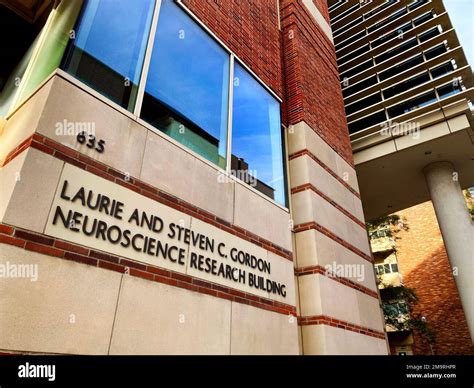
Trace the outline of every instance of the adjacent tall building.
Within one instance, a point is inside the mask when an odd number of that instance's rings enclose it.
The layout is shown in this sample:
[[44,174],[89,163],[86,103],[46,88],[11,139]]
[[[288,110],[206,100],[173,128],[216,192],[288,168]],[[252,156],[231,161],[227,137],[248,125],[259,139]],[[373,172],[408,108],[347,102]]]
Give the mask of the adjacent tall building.
[[474,226],[467,212],[461,190],[474,185],[474,142],[472,103],[473,92],[472,74],[447,13],[441,0],[376,0],[372,1],[329,1],[329,10],[352,148],[362,196],[365,216],[370,220],[432,199],[453,272],[472,338],[474,338],[474,291],[473,287],[474,265]]

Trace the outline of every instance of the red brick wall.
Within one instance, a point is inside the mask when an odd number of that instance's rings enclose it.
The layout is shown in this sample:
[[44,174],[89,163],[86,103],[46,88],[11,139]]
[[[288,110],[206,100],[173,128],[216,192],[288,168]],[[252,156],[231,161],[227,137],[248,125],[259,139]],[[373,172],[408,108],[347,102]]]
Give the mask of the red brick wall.
[[183,3],[223,42],[248,66],[278,95],[283,99],[282,70],[282,65],[277,0],[260,0],[256,1],[246,0],[184,0]]
[[353,165],[353,156],[348,131],[334,48],[332,43],[300,0],[281,0],[281,19],[284,49],[284,75],[287,93],[285,101],[288,115],[287,120],[289,124],[294,124],[303,120],[325,140],[328,144],[350,164]]
[[[433,347],[436,354],[444,355],[453,354],[474,354],[474,347],[471,342],[467,325],[442,238],[431,201],[402,211],[396,214],[406,218],[409,227],[409,231],[401,231],[396,236],[400,238],[397,242],[397,257],[405,285],[415,289],[420,299],[414,311],[426,317],[430,327],[436,331],[437,341]],[[430,354],[429,346],[415,333],[414,354]]]

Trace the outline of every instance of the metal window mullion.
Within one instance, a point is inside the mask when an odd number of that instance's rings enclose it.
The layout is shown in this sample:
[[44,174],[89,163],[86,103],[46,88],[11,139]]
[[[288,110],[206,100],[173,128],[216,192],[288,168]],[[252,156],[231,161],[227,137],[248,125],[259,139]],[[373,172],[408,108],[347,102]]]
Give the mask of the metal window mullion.
[[143,100],[151,59],[152,51],[154,43],[156,31],[158,23],[159,16],[162,0],[156,0],[155,7],[152,19],[150,30],[149,37],[145,54],[143,66],[139,84],[138,87],[137,97],[135,105],[134,114],[135,116],[139,117],[141,111]]
[[232,139],[232,129],[233,107],[233,97],[234,75],[234,54],[230,53],[229,72],[229,83],[228,104],[228,108],[227,139],[226,162],[226,171],[229,175],[231,173]]

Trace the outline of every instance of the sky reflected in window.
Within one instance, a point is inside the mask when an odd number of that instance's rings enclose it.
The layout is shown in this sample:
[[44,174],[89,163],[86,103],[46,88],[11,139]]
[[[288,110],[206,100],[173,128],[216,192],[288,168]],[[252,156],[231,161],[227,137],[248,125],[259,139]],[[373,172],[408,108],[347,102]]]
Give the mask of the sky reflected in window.
[[151,0],[135,0],[131,2],[127,0],[89,0],[86,5],[77,29],[77,34],[69,49],[64,66],[65,70],[126,108],[133,111],[138,85],[141,75],[155,1]]
[[152,96],[190,120],[200,128],[219,141],[219,154],[225,157],[228,107],[229,65],[229,54],[173,2],[169,0],[164,0],[161,7],[158,25],[146,87],[146,93]]
[[273,198],[281,204],[285,205],[285,185],[283,171],[282,135],[280,119],[280,106],[278,101],[250,74],[236,61],[234,74],[233,107],[232,154],[239,158],[243,158],[248,165],[250,174],[258,180],[269,186],[273,189]]

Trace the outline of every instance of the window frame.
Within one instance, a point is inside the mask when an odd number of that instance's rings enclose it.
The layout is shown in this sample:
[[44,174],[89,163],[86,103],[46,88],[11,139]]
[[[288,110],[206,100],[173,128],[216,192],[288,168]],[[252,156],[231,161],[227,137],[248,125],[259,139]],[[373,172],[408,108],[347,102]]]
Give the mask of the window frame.
[[[383,262],[381,263],[375,264],[375,270],[377,275],[379,276],[387,274],[398,273],[400,273],[398,266],[398,263],[387,263]],[[393,271],[393,266],[395,266],[397,267],[397,271]],[[387,265],[389,269],[387,272],[386,267]]]
[[[139,78],[137,97],[133,110],[128,110],[84,82],[70,74],[63,68],[64,56],[59,67],[43,81],[38,88],[45,84],[53,75],[58,74],[69,82],[86,91],[104,103],[110,106],[171,143],[204,163],[224,175],[226,179],[242,184],[252,192],[288,213],[291,207],[288,180],[288,164],[286,127],[283,123],[280,110],[281,147],[282,151],[282,171],[285,184],[284,189],[285,203],[280,203],[249,185],[230,172],[230,159],[227,154],[231,155],[232,124],[232,95],[229,94],[228,125],[227,133],[228,139],[226,155],[226,167],[223,168],[194,151],[178,141],[167,135],[140,117],[147,77],[151,60],[151,53],[158,23],[162,0],[153,0],[154,8],[143,61],[142,72]],[[229,70],[230,74],[229,81],[229,91],[233,90],[233,68],[236,60],[275,100],[279,103],[281,109],[282,99],[223,42],[191,11],[179,0],[171,0],[177,5],[229,55]],[[83,11],[83,7],[75,23],[75,29]]]
[[[127,114],[132,116],[139,123],[161,136],[165,136],[167,140],[211,166],[228,178],[245,185],[248,189],[282,209],[289,213],[289,189],[286,182],[284,186],[285,203],[280,203],[257,190],[236,177],[231,172],[232,138],[232,117],[233,103],[234,73],[235,61],[256,80],[259,85],[266,91],[281,105],[283,101],[270,87],[263,82],[261,78],[257,75],[213,32],[180,0],[171,0],[184,12],[218,44],[229,56],[229,70],[227,132],[226,157],[226,164],[225,169],[202,156],[187,147],[140,118],[148,75],[149,74],[153,48],[161,10],[162,0],[154,0],[154,8],[143,61],[142,71],[139,80],[136,101],[132,111],[126,110]],[[287,173],[286,137],[284,131],[284,127],[281,121],[281,109],[280,111],[280,130],[282,131],[281,142],[284,181],[287,182]],[[71,76],[76,83],[86,86],[82,81]],[[104,95],[104,99],[115,106],[114,102],[109,100]]]

